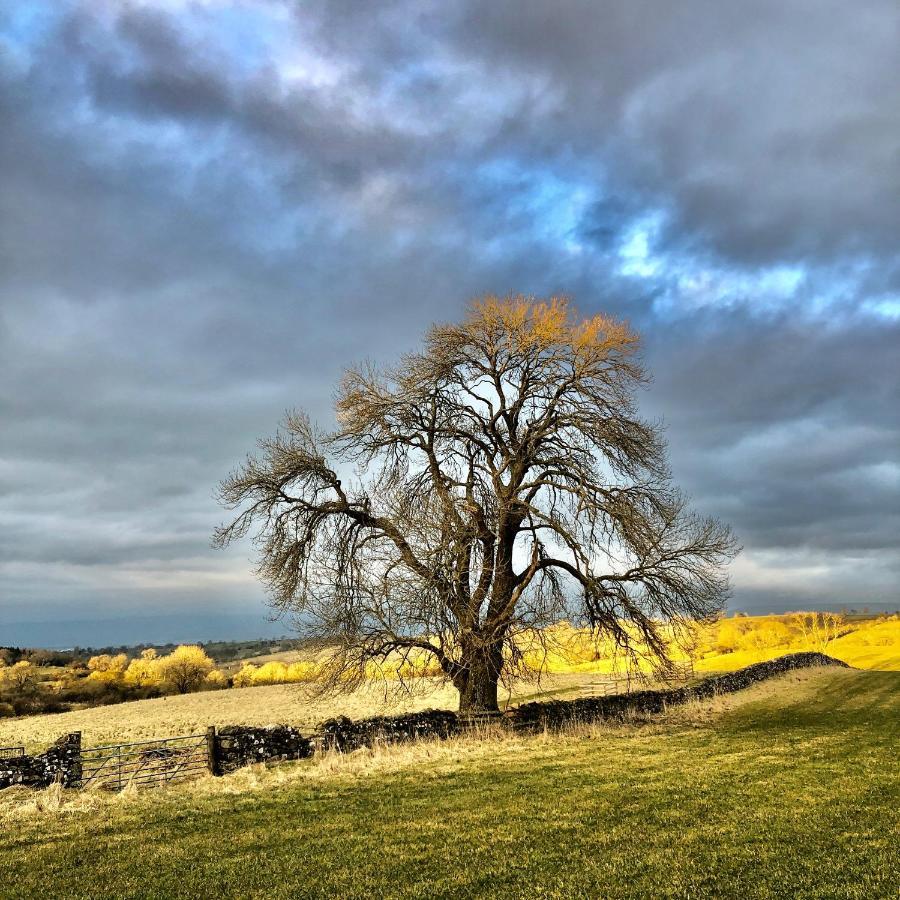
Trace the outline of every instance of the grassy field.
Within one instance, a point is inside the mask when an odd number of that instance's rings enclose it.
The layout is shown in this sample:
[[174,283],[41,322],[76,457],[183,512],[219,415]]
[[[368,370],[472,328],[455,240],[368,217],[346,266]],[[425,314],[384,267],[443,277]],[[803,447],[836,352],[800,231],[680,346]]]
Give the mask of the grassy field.
[[[345,697],[313,700],[306,685],[271,685],[159,698],[55,714],[0,719],[0,746],[24,744],[30,750],[41,750],[65,732],[82,731],[85,744],[91,745],[202,732],[208,725],[288,723],[312,732],[323,719],[340,714],[353,718],[430,708],[456,708],[457,692],[421,678],[415,695],[385,702],[384,691],[374,686]],[[870,619],[852,623],[852,630],[828,645],[826,652],[856,667],[892,671],[900,671],[900,621],[896,616],[882,620]],[[568,672],[562,660],[557,660],[557,673],[545,677],[539,686],[527,683],[520,685],[512,696],[501,701],[514,703],[524,698],[569,697],[601,689],[610,677],[606,662],[573,665]],[[750,664],[807,648],[795,643],[746,649],[738,648],[726,653],[711,652],[694,662],[697,675],[734,670]],[[756,640],[784,620],[782,616],[722,620],[715,628],[738,627],[749,629],[743,640]],[[295,651],[256,658],[257,662],[280,660],[293,663],[301,654]]]
[[683,708],[657,723],[583,728],[572,734],[473,739],[371,751],[243,772],[159,791],[113,796],[12,791],[0,798],[0,898],[61,897],[458,897],[481,896],[535,897],[896,898],[898,891],[898,738],[900,674],[888,672],[813,670],[787,675],[746,692]]
[[[843,661],[856,668],[890,671],[900,671],[900,620],[894,617],[886,620],[867,620],[852,624],[853,631],[834,640],[824,649],[827,654]],[[800,642],[794,642],[761,649],[739,649],[725,654],[712,654],[698,661],[695,667],[697,672],[713,672],[732,671],[754,663],[772,659],[787,653],[811,649]],[[767,621],[777,621],[780,617],[748,617],[748,621],[763,631]]]
[[[814,650],[825,652],[857,668],[900,671],[900,619],[897,615],[877,617],[867,616],[843,617],[837,631],[840,635],[824,645],[809,639],[798,627],[796,614],[731,617],[697,627],[697,647],[693,660],[694,671],[701,673],[730,671],[790,653]],[[610,648],[601,644],[599,658],[595,656],[595,643],[586,633],[561,625],[544,633],[556,635],[557,644],[551,646],[546,656],[535,654],[532,663],[541,665],[551,674],[624,674],[623,661],[616,659]],[[298,650],[269,653],[228,664],[224,669],[233,676],[244,665],[251,667],[272,663],[290,664],[307,661],[316,658],[308,652]],[[680,647],[672,646],[673,657],[677,663],[686,664],[690,660]]]
[[[337,714],[357,718],[379,714],[392,714],[429,708],[457,708],[459,694],[451,687],[423,682],[417,692],[407,697],[387,697],[376,685],[347,695],[314,700],[306,687],[301,685],[275,685],[178,695],[60,713],[0,719],[0,746],[25,745],[29,752],[43,749],[63,734],[81,730],[85,746],[203,732],[208,725],[242,724],[263,726],[275,723],[292,724],[310,733],[325,719]],[[525,683],[513,695],[512,702],[540,695],[569,696],[588,690],[605,679],[589,674],[573,674],[546,678],[540,686]]]

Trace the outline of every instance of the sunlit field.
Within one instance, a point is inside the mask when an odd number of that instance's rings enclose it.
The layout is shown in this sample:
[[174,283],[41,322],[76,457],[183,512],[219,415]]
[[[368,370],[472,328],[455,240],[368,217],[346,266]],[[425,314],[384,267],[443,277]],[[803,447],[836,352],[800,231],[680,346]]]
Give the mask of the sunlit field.
[[[395,684],[388,684],[389,692],[375,684],[347,695],[316,699],[305,685],[277,685],[206,692],[144,700],[60,713],[0,719],[0,745],[24,745],[30,750],[41,750],[64,733],[81,730],[85,746],[201,732],[209,725],[240,724],[262,726],[277,723],[291,724],[311,732],[325,719],[339,714],[357,718],[379,714],[393,714],[430,708],[456,708],[458,696],[454,688],[422,680],[410,695],[395,695]],[[522,684],[513,693],[512,702],[537,696],[573,696],[603,684],[605,679],[576,674],[547,678],[540,685]]]
[[[836,617],[828,633],[812,634],[804,630],[812,615],[787,614],[763,616],[732,616],[708,625],[697,625],[692,635],[693,645],[689,650],[673,644],[672,654],[675,661],[691,672],[699,674],[730,671],[790,653],[813,650],[826,653],[856,668],[900,671],[900,617]],[[600,654],[594,654],[591,642],[584,633],[564,628],[560,630],[559,649],[546,654],[546,668],[553,673],[575,672],[614,673],[623,671],[623,665],[614,652],[601,646]],[[592,653],[600,658],[591,659]]]
[[[828,654],[856,668],[896,671],[900,670],[900,618],[895,616],[885,619],[850,620],[846,625],[847,633],[834,639],[821,649]],[[808,648],[801,637],[762,647],[741,646],[728,653],[712,653],[698,660],[695,665],[697,672],[729,671],[792,652]],[[768,616],[743,619],[730,619],[725,622],[749,622],[751,629],[743,640],[747,643],[765,638],[767,633],[789,617]]]
[[[41,749],[67,731],[82,731],[86,745],[200,732],[210,725],[287,723],[311,732],[329,716],[346,715],[355,718],[432,708],[455,708],[458,701],[456,691],[429,678],[411,679],[412,695],[397,694],[397,681],[389,678],[347,695],[315,699],[308,684],[270,684],[157,698],[53,714],[0,719],[0,746],[25,744],[29,749]],[[797,651],[819,649],[857,668],[900,671],[900,617],[862,618],[843,622],[838,633],[823,647],[812,647],[790,616],[731,617],[699,630],[697,645],[690,661],[683,653],[675,653],[686,679],[732,670]],[[514,704],[524,699],[562,698],[627,689],[623,671],[611,652],[598,652],[584,634],[564,626],[557,629],[550,648],[532,657],[549,671],[539,682],[521,682],[501,696],[501,704]],[[311,659],[308,654],[292,651],[256,657],[243,667],[255,677],[274,678],[289,665]]]
[[[899,889],[897,746],[900,717],[900,673],[806,669],[737,694],[683,707],[650,722],[575,728],[561,735],[495,735],[375,750],[244,770],[222,779],[205,778],[179,787],[114,796],[92,793],[12,790],[0,796],[0,894],[3,898],[212,896],[349,898],[493,895],[543,897],[893,898]],[[233,693],[269,696],[270,688]]]
[[339,714],[360,717],[382,708],[399,711],[453,705],[452,693],[445,688],[418,693],[400,702],[386,704],[381,693],[375,688],[328,700],[313,700],[302,685],[275,685],[172,696],[53,714],[0,720],[0,744],[23,744],[32,748],[42,747],[66,732],[82,731],[85,745],[154,738],[161,736],[202,732],[208,725],[289,723],[312,730],[322,719]]
[[[849,617],[837,615],[829,633],[811,634],[804,630],[804,623],[814,613],[758,616],[731,616],[709,624],[698,624],[690,636],[691,650],[684,648],[685,634],[672,643],[672,655],[676,662],[698,673],[730,671],[790,653],[814,650],[827,653],[855,667],[885,670],[900,670],[900,616],[863,616]],[[534,640],[525,655],[530,665],[552,674],[580,673],[624,677],[628,666],[614,647],[596,643],[587,632],[563,624],[542,632],[542,638]],[[279,664],[288,666],[312,659],[301,650],[261,655],[227,668],[237,673],[243,668],[247,681],[265,683],[266,678],[274,677]]]

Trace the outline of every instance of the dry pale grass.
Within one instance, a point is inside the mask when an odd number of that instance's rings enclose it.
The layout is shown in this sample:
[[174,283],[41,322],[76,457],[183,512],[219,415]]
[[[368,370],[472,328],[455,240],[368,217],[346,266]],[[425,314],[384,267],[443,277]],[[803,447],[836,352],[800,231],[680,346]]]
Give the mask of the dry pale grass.
[[[208,726],[290,724],[308,732],[314,731],[323,720],[338,715],[360,718],[376,715],[391,715],[431,708],[456,709],[459,694],[452,687],[423,680],[417,691],[407,695],[386,694],[383,686],[373,684],[347,695],[316,699],[305,685],[261,686],[165,697],[60,713],[5,719],[0,719],[0,746],[26,746],[27,751],[41,751],[63,734],[81,730],[85,747],[204,732]],[[548,678],[541,685],[523,684],[512,693],[512,703],[535,696],[570,696],[595,689],[596,676],[567,675]]]
[[310,732],[323,720],[334,715],[345,715],[355,718],[379,713],[411,711],[432,707],[451,707],[455,701],[455,691],[433,687],[418,694],[392,701],[374,685],[345,696],[315,699],[304,685],[275,685],[171,696],[59,713],[0,720],[0,745],[25,745],[29,750],[42,749],[65,733],[81,730],[86,746],[204,732],[207,726],[235,724],[263,726],[275,723],[288,723]]
[[476,760],[514,755],[534,741],[559,740],[576,735],[574,726],[564,732],[535,735],[518,734],[498,728],[483,728],[449,740],[425,739],[406,744],[378,745],[347,754],[331,751],[318,754],[308,761],[252,765],[220,778],[201,776],[191,781],[140,790],[132,786],[117,794],[101,790],[65,791],[57,784],[43,790],[13,788],[0,792],[0,824],[9,826],[37,818],[56,818],[75,815],[90,815],[142,804],[162,795],[174,800],[181,796],[186,799],[214,795],[242,795],[265,791],[300,782],[320,782],[337,777],[356,779],[427,766],[432,778]]
[[[133,785],[118,794],[102,790],[62,790],[58,784],[43,790],[15,788],[0,792],[0,825],[10,825],[39,818],[52,819],[72,816],[105,814],[131,806],[137,808],[162,795],[173,801],[183,797],[185,804],[212,795],[246,795],[302,783],[323,783],[335,778],[354,780],[407,771],[423,778],[440,778],[480,760],[515,762],[521,753],[540,745],[560,744],[617,733],[623,735],[634,732],[637,726],[634,722],[617,723],[572,723],[559,730],[530,733],[515,732],[498,727],[479,728],[448,740],[430,738],[403,744],[381,744],[346,754],[330,751],[299,762],[255,764],[219,778],[204,775],[190,781],[139,790]],[[662,726],[644,723],[654,733]]]
[[[321,783],[333,779],[363,779],[391,773],[414,772],[418,778],[438,779],[478,761],[490,759],[493,764],[515,764],[522,754],[541,748],[549,749],[578,742],[656,736],[674,729],[713,728],[722,717],[749,704],[791,702],[812,698],[827,669],[798,670],[735,694],[722,695],[673,707],[658,715],[632,714],[619,721],[573,722],[559,729],[536,732],[518,732],[494,725],[482,726],[450,740],[425,739],[404,744],[381,744],[346,754],[330,751],[304,761],[252,765],[220,778],[205,776],[178,784],[142,790],[133,785],[119,794],[100,790],[62,791],[57,784],[39,792],[19,787],[0,792],[0,824],[8,825],[36,819],[111,813],[130,806],[139,807],[161,795],[174,800],[183,797],[185,802],[215,795],[246,795],[301,783]],[[266,688],[244,689],[259,694]]]

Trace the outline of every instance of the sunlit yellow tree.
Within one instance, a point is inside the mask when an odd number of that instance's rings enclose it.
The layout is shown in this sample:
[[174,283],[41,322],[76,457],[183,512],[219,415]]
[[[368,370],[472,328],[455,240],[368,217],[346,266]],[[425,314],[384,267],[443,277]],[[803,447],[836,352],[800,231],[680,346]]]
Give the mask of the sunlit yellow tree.
[[124,679],[127,684],[139,687],[150,687],[159,685],[162,680],[161,663],[157,651],[153,648],[146,648],[141,652],[141,656],[131,660],[124,674]]
[[648,380],[638,355],[639,337],[625,324],[603,315],[580,317],[565,300],[489,299],[475,303],[462,323],[431,327],[421,351],[405,356],[393,370],[358,368],[346,372],[336,399],[337,431],[321,434],[304,414],[290,414],[281,432],[222,483],[221,497],[237,516],[216,533],[223,545],[253,530],[259,549],[259,571],[276,608],[294,613],[305,629],[326,639],[333,652],[318,672],[333,687],[350,687],[367,676],[374,665],[427,652],[459,691],[461,710],[497,710],[498,680],[515,672],[522,660],[518,636],[568,618],[613,641],[624,655],[642,655],[663,666],[670,661],[672,626],[683,620],[709,617],[722,608],[728,585],[722,568],[736,550],[730,530],[716,520],[694,516],[670,481],[660,429],[638,416],[634,392]]
[[199,645],[183,645],[178,647],[170,654],[159,660],[160,671],[162,679],[170,685],[172,689],[181,694],[197,690],[203,685],[206,678],[214,669],[214,662]]
[[21,660],[10,666],[4,665],[0,666],[0,688],[5,688],[17,694],[24,694],[33,691],[37,684],[37,672],[31,661]]
[[798,629],[807,648],[817,652],[824,652],[835,639],[841,635],[845,622],[842,614],[830,612],[796,612],[789,617],[793,625]]
[[128,663],[128,656],[123,653],[118,655],[103,654],[92,657],[88,660],[89,679],[109,683],[123,680]]

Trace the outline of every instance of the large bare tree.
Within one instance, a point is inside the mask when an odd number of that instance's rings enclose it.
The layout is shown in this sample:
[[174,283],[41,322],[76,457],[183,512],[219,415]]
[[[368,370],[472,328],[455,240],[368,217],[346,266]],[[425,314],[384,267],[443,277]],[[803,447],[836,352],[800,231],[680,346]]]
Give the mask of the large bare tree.
[[221,499],[237,516],[215,534],[221,546],[253,530],[259,551],[259,573],[277,609],[295,613],[305,628],[323,636],[331,651],[326,675],[332,685],[355,685],[374,660],[430,654],[459,692],[461,711],[496,710],[499,681],[518,669],[525,631],[532,640],[546,626],[566,619],[590,627],[598,638],[612,638],[624,653],[667,665],[674,624],[713,615],[721,609],[729,586],[722,568],[736,551],[731,531],[718,521],[693,515],[670,481],[660,430],[637,416],[634,391],[648,380],[638,356],[639,340],[627,325],[602,315],[581,319],[565,300],[489,297],[474,303],[462,324],[432,326],[421,351],[404,357],[395,369],[353,368],[345,374],[336,399],[337,430],[321,434],[304,414],[289,414],[282,430],[221,484]]

